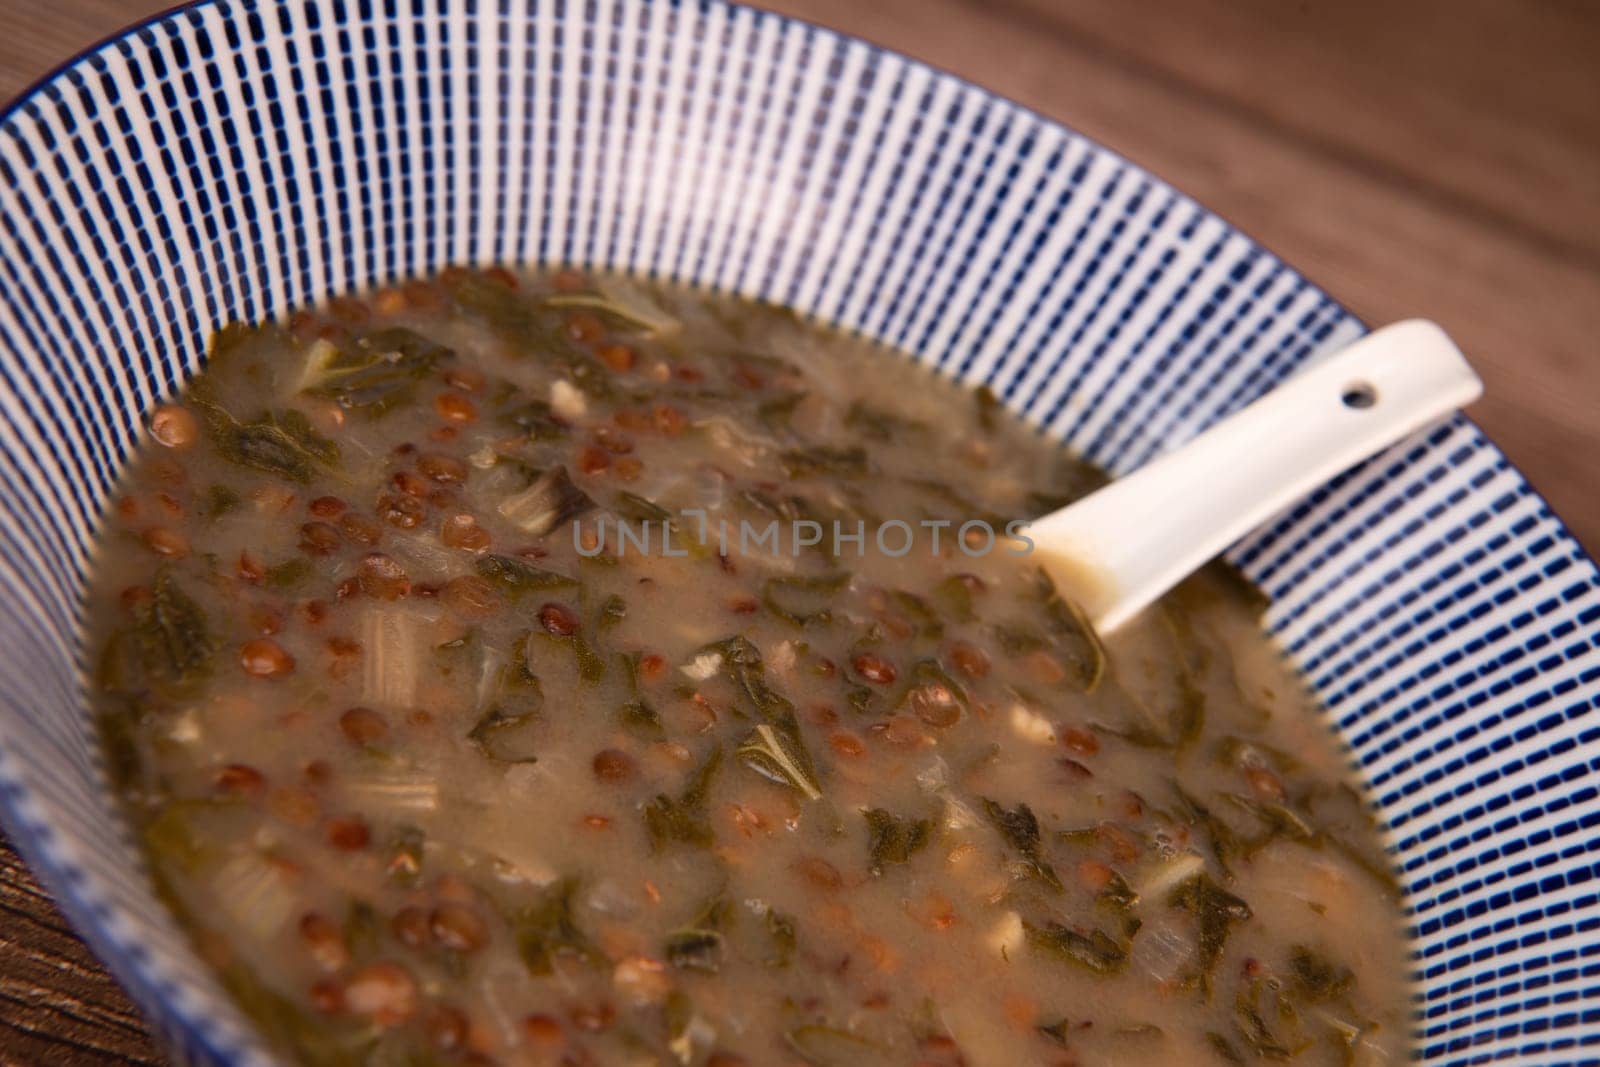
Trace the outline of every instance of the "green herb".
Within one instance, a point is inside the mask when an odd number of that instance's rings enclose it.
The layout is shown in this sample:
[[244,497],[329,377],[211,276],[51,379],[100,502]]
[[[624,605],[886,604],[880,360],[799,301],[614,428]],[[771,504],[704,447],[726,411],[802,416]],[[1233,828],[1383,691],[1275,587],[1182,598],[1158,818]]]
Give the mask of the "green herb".
[[533,633],[533,637],[542,642],[565,647],[571,650],[574,657],[577,674],[584,683],[593,684],[603,680],[606,669],[605,662],[584,637],[581,633],[577,632],[567,635],[554,634],[540,630]]
[[480,274],[469,274],[455,289],[453,295],[459,309],[469,315],[483,319],[505,339],[526,343],[541,335],[551,334],[561,338],[559,323],[553,315],[548,326],[536,321],[531,304],[522,298],[517,291]]
[[675,968],[715,973],[720,969],[725,942],[724,933],[733,914],[731,904],[720,894],[708,901],[690,924],[670,935],[666,944],[667,959]]
[[308,367],[303,391],[310,395],[332,399],[342,407],[359,411],[370,418],[380,417],[397,408],[414,403],[419,383],[432,376],[440,362],[454,357],[453,351],[404,327],[391,327],[361,337],[353,347],[338,352],[319,366]]
[[371,902],[357,898],[351,898],[343,926],[343,938],[351,953],[352,957],[359,961],[369,959],[379,951],[382,941],[382,922]]
[[669,936],[666,945],[666,955],[669,963],[680,969],[700,971],[706,973],[716,973],[720,968],[724,940],[723,935],[714,931],[692,929],[677,932]]
[[1071,682],[1082,692],[1093,693],[1104,675],[1107,662],[1105,649],[1096,631],[1078,606],[1060,595],[1053,581],[1044,568],[1035,571],[1036,594],[1043,608],[1047,630],[1051,633],[1055,647],[1065,660]]
[[1284,804],[1266,801],[1260,801],[1238,794],[1228,793],[1223,796],[1231,803],[1252,815],[1267,826],[1266,837],[1255,844],[1256,848],[1276,838],[1284,837],[1299,843],[1313,845],[1320,844],[1321,835],[1317,829]]
[[974,609],[972,588],[959,576],[952,576],[945,579],[936,587],[935,596],[946,605],[957,622],[976,622],[977,616]]
[[122,706],[109,709],[95,717],[97,732],[104,753],[108,777],[116,790],[125,791],[140,779],[143,769],[143,759],[138,742],[138,727],[145,714],[135,700],[118,701]]
[[846,700],[857,714],[863,716],[873,714],[876,701],[876,695],[870,687],[863,685],[850,685],[846,692]]
[[1224,597],[1243,606],[1244,610],[1254,617],[1263,616],[1271,604],[1271,599],[1238,568],[1222,560],[1215,560],[1203,570],[1215,580],[1222,588]]
[[613,277],[602,279],[597,285],[598,293],[560,293],[547,297],[543,303],[552,308],[589,310],[617,320],[623,325],[638,328],[654,335],[674,332],[680,325],[677,319],[666,313],[641,285],[631,280]]
[[1180,813],[1186,821],[1200,829],[1208,841],[1221,871],[1228,879],[1232,879],[1231,859],[1244,855],[1244,849],[1235,832],[1229,824],[1213,814],[1208,807],[1174,781],[1170,784],[1180,803]]
[[603,679],[605,672],[605,662],[580,633],[575,633],[563,638],[557,636],[556,640],[569,644],[574,654],[580,679],[588,683],[595,683]]
[[530,715],[541,711],[543,706],[543,690],[539,677],[534,673],[528,659],[531,632],[523,631],[516,636],[511,644],[509,663],[500,671],[494,696],[498,709],[506,716]]
[[1118,972],[1127,964],[1128,950],[1104,932],[1096,930],[1086,935],[1054,921],[1039,926],[1025,921],[1023,925],[1027,944],[1036,951],[1079,966],[1098,974],[1110,974]]
[[1188,671],[1183,671],[1179,678],[1176,702],[1169,714],[1169,730],[1172,736],[1174,748],[1181,751],[1198,740],[1203,730],[1206,708],[1206,694]]
[[828,1067],[874,1061],[882,1051],[876,1043],[843,1029],[820,1024],[808,1024],[793,1028],[784,1034],[785,1041],[801,1059],[815,1067]]
[[[1292,1050],[1273,1033],[1260,1006],[1260,999],[1263,981],[1258,979],[1249,984],[1248,988],[1239,992],[1235,998],[1234,1023],[1237,1033],[1258,1058],[1276,1061],[1288,1061],[1298,1050]],[[1274,996],[1280,1015],[1294,1021],[1293,1007]]]
[[490,554],[480,557],[474,565],[478,575],[498,585],[514,600],[531,591],[542,591],[579,585],[575,579],[539,567],[519,557]]
[[1069,1019],[1063,1017],[1055,1022],[1047,1024],[1041,1023],[1035,1025],[1035,1030],[1050,1041],[1063,1048],[1067,1048],[1069,1034],[1073,1028]]
[[618,713],[623,725],[632,732],[648,739],[658,740],[666,736],[658,713],[647,703],[640,701],[630,701],[620,705]]
[[801,478],[827,474],[840,477],[860,477],[869,473],[870,466],[866,450],[860,447],[811,446],[786,450],[779,457],[788,477]]
[[1057,891],[1063,890],[1063,886],[1056,872],[1041,856],[1040,826],[1036,817],[1027,804],[1023,803],[1009,811],[993,800],[981,798],[986,815],[1013,850],[1019,854],[1024,873]]
[[[643,653],[632,652],[618,654],[618,661],[628,688],[634,699],[623,703],[619,708],[618,715],[625,728],[636,734],[649,740],[658,740],[664,738],[665,732],[658,713],[642,696],[638,680],[638,665]],[[602,623],[604,620],[604,609],[602,609]]]
[[438,672],[445,677],[451,677],[457,670],[470,670],[476,668],[478,661],[477,651],[479,640],[479,632],[474,627],[461,636],[434,647],[434,658]]
[[304,484],[309,483],[318,469],[332,467],[338,462],[340,454],[337,444],[316,432],[303,412],[290,408],[277,413],[266,411],[250,422],[241,422],[218,404],[195,397],[190,402],[201,413],[218,454],[228,462],[285,478]]
[[991,387],[985,384],[973,390],[978,427],[986,434],[992,435],[999,425],[999,417],[1004,405]]
[[871,857],[870,872],[876,876],[881,875],[889,864],[905,864],[916,853],[925,848],[932,838],[932,821],[928,819],[912,819],[898,817],[883,809],[871,808],[863,813],[869,828],[869,852]]
[[1096,898],[1097,904],[1118,913],[1125,913],[1134,907],[1139,901],[1139,896],[1120,873],[1113,872],[1111,877]]
[[625,619],[627,614],[626,602],[622,596],[613,594],[604,601],[599,609],[596,627],[597,632],[604,634],[613,629]]
[[592,964],[603,962],[604,956],[577,924],[574,914],[573,898],[578,887],[577,879],[568,877],[561,880],[546,890],[538,902],[522,910],[512,923],[519,953],[531,974],[546,975],[552,973],[555,961],[560,958],[573,958]]
[[414,887],[420,879],[424,853],[424,833],[414,826],[403,826],[397,832],[388,850],[385,865],[385,874],[389,881],[404,888]]
[[236,508],[243,501],[239,493],[228,485],[216,484],[209,487],[203,499],[201,511],[206,518],[214,520]]
[[809,394],[804,390],[788,390],[779,393],[764,401],[757,407],[757,417],[772,431],[785,430],[789,428],[792,418],[798,406]]
[[293,557],[266,569],[261,582],[267,588],[283,590],[295,588],[312,574],[312,566],[309,560],[303,557]]
[[646,827],[654,850],[659,851],[672,842],[708,848],[714,843],[715,837],[707,810],[708,793],[724,759],[722,745],[715,745],[676,799],[660,793],[643,808]]
[[305,1012],[289,998],[277,992],[245,964],[233,963],[219,971],[219,978],[226,991],[245,1014],[258,1025],[266,1038],[296,1062],[328,1067],[361,1067],[370,1062],[362,1045],[371,1041],[368,1035],[347,1025]]
[[786,969],[792,962],[797,950],[797,930],[793,918],[769,907],[765,915],[764,924],[772,952],[763,961],[766,966],[776,969]]
[[1373,860],[1365,851],[1334,835],[1324,835],[1325,843],[1336,850],[1370,878],[1386,895],[1393,899],[1398,899],[1403,893],[1402,887],[1392,867],[1387,863]]
[[1294,945],[1291,949],[1289,962],[1292,988],[1309,1003],[1319,1003],[1343,994],[1349,990],[1354,982],[1354,976],[1349,968],[1335,964],[1303,945]]
[[865,402],[857,400],[850,405],[844,418],[844,424],[857,432],[863,437],[878,442],[887,443],[911,434],[925,434],[928,429],[926,424],[869,406]]
[[776,617],[795,626],[803,628],[811,624],[828,625],[832,620],[831,606],[835,595],[849,583],[851,577],[847,572],[826,575],[773,577],[763,583],[761,597],[762,604]]
[[[175,798],[165,802],[160,812],[141,827],[141,838],[146,848],[160,863],[169,864],[180,870],[191,873],[214,855],[214,841],[227,839],[227,831],[234,829],[228,817],[243,815],[246,810],[240,801],[230,798]],[[201,824],[207,821],[229,824],[215,827],[221,833],[203,833]]]
[[1224,1036],[1213,1031],[1208,1031],[1205,1035],[1209,1044],[1216,1053],[1228,1063],[1242,1065],[1246,1062],[1240,1054]]
[[535,713],[509,714],[497,706],[487,711],[467,734],[468,738],[487,758],[506,763],[536,763],[539,744],[537,725],[538,717]]
[[176,582],[168,568],[162,566],[151,585],[151,596],[137,606],[133,623],[113,633],[105,644],[97,676],[101,686],[106,691],[132,693],[151,687],[168,693],[184,691],[206,675],[217,646],[209,631],[204,611]]
[[990,625],[989,632],[1004,653],[1011,657],[1015,657],[1049,648],[1050,644],[1042,629],[1029,623],[1018,621]]
[[793,704],[767,684],[764,675],[764,662],[759,648],[741,634],[702,647],[697,654],[716,653],[721,657],[720,672],[732,682],[751,710],[761,717],[772,720],[793,712]]
[[1194,971],[1185,977],[1185,984],[1196,984],[1205,993],[1209,994],[1212,973],[1220,959],[1233,926],[1251,918],[1252,912],[1247,903],[1217,886],[1208,875],[1201,874],[1186,881],[1173,890],[1167,901],[1169,907],[1186,912],[1193,916],[1197,925],[1197,948]]
[[792,787],[810,801],[822,799],[814,763],[804,743],[797,720],[792,712],[784,712],[770,723],[759,723],[734,752],[736,757],[752,770],[771,781]]
[[891,597],[903,612],[917,624],[918,636],[932,640],[936,640],[943,636],[945,628],[944,622],[934,608],[923,598],[912,592],[897,590],[890,593]]

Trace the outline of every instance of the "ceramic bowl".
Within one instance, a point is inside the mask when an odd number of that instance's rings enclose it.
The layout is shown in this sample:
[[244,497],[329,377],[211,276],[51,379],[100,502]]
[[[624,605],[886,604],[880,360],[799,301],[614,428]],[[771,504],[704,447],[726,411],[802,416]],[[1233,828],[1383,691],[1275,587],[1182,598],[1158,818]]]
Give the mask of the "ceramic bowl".
[[[153,895],[106,787],[79,684],[78,608],[97,515],[140,431],[140,414],[194,373],[217,323],[277,314],[328,295],[452,263],[565,261],[619,268],[777,300],[889,343],[966,380],[984,380],[1049,434],[1119,473],[1180,442],[1364,329],[1349,313],[1260,246],[1157,178],[1071,131],[944,73],[810,25],[724,3],[302,0],[283,5],[222,0],[179,9],[133,29],[60,68],[0,118],[0,769],[4,829],[183,1062],[256,1064],[269,1058]],[[1458,417],[1422,432],[1319,492],[1232,554],[1276,600],[1266,622],[1320,698],[1384,818],[1405,885],[1416,986],[1417,1049],[1428,1063],[1592,1061],[1600,1041],[1600,797],[1596,569],[1525,481],[1468,419]]]

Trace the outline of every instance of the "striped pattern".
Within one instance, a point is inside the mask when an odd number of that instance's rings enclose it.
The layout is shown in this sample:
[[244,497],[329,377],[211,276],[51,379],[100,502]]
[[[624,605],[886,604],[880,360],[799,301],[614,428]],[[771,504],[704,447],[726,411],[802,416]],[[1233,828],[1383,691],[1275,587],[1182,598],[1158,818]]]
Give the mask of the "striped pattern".
[[[1027,111],[925,67],[813,27],[710,0],[697,5],[615,0],[305,0],[280,6],[219,0],[162,17],[73,62],[0,120],[0,579],[10,591],[0,623],[0,784],[6,828],[185,1061],[257,1063],[267,1058],[129,867],[128,843],[106,800],[76,682],[76,611],[96,515],[137,433],[139,414],[193,372],[214,323],[279,313],[337,292],[456,262],[575,262],[611,266],[791,303],[995,389],[1048,432],[1120,472],[1183,440],[1362,329],[1343,309],[1217,218],[1113,154]],[[1467,420],[1425,432],[1336,482],[1234,552],[1277,599],[1269,623],[1322,697],[1391,824],[1414,924],[1420,1042],[1429,1063],[1592,1063],[1600,1040],[1600,913],[1594,889],[1599,834],[1595,569],[1527,485]]]

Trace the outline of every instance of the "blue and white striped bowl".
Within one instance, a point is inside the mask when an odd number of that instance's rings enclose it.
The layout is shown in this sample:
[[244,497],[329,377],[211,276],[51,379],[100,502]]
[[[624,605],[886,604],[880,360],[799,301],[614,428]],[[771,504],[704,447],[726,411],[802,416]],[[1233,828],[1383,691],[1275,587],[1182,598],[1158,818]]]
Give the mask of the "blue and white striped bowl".
[[[78,685],[77,614],[96,517],[139,432],[139,415],[194,372],[215,324],[279,314],[331,294],[454,262],[574,262],[619,267],[782,301],[903,348],[964,378],[986,380],[1051,434],[1119,472],[1184,439],[1363,329],[1348,313],[1242,234],[1152,176],[1068,130],[940,72],[812,26],[711,0],[685,4],[548,0],[300,0],[287,6],[218,0],[163,15],[71,62],[0,117],[0,576],[0,792],[6,831],[183,1061],[254,1064],[270,1060],[149,890],[107,790]],[[1408,892],[1421,1056],[1430,1063],[1593,1063],[1600,1048],[1600,797],[1596,569],[1525,481],[1467,419],[1457,418],[1418,435],[1320,492],[1233,555],[1276,598],[1268,622],[1322,699],[1387,819]]]

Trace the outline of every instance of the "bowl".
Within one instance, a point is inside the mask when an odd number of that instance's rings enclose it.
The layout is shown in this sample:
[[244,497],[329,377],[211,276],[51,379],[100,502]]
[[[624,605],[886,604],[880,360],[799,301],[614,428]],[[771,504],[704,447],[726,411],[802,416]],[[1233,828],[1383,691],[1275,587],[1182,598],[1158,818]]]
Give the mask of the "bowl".
[[[157,900],[107,788],[80,685],[79,607],[97,515],[140,432],[140,414],[198,369],[210,329],[449,263],[571,261],[777,300],[900,348],[963,379],[985,381],[1048,434],[1119,473],[1180,442],[1364,329],[1348,312],[1250,239],[1161,181],[1072,131],[941,72],[811,25],[724,3],[482,4],[461,0],[387,7],[312,0],[279,6],[218,0],[165,13],[69,62],[0,116],[0,582],[0,800],[6,832],[182,1062],[257,1064],[271,1059]],[[1600,1039],[1600,909],[1593,880],[1600,863],[1600,652],[1595,567],[1527,483],[1468,419],[1457,417],[1424,431],[1322,489],[1231,554],[1275,600],[1265,623],[1317,694],[1381,814],[1406,887],[1419,1054],[1428,1063],[1591,1061]]]

